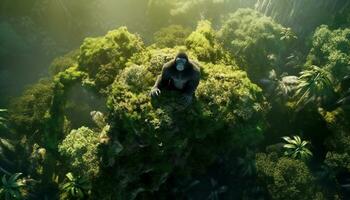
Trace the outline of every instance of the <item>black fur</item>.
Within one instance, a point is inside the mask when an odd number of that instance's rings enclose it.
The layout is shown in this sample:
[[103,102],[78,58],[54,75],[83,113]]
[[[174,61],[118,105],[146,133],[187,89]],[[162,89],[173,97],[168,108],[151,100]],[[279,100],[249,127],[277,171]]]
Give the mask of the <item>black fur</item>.
[[[161,75],[159,75],[155,84],[153,88],[157,88],[161,90],[165,89],[170,90],[178,90],[182,92],[187,95],[193,95],[199,83],[200,77],[200,71],[198,67],[193,61],[189,60],[187,54],[185,53],[179,53],[175,58],[167,63],[163,66]],[[175,63],[176,58],[184,58],[188,61],[187,62],[183,71],[178,71],[176,68],[176,61]],[[176,87],[175,83],[176,79],[178,81],[183,81],[184,83],[183,88],[180,88]]]

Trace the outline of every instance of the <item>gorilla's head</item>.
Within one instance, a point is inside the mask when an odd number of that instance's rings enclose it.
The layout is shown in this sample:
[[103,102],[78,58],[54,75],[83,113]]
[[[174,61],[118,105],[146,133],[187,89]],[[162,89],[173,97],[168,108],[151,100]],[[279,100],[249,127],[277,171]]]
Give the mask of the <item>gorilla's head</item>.
[[186,53],[182,52],[178,53],[175,59],[176,67],[177,70],[179,71],[183,71],[185,68],[188,62],[188,57]]

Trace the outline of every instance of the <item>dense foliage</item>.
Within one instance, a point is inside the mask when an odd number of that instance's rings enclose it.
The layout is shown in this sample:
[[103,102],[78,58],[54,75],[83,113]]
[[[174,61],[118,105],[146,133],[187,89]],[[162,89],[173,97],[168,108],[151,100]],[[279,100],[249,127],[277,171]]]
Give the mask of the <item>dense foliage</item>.
[[267,189],[271,195],[271,199],[306,199],[323,199],[321,191],[315,191],[316,187],[315,188],[314,178],[311,173],[307,166],[301,161],[283,157],[284,158],[279,158],[273,154],[268,155],[264,154],[257,154],[256,162],[257,168],[258,177],[267,185]]
[[[121,27],[108,31],[105,35],[85,38],[80,47],[53,60],[49,67],[50,75],[27,88],[21,96],[13,99],[7,109],[0,109],[0,198],[9,199],[229,199],[349,199],[350,155],[350,124],[349,120],[350,90],[349,46],[350,34],[346,20],[337,25],[336,19],[346,14],[347,5],[326,25],[322,25],[315,29],[312,37],[305,37],[310,31],[302,32],[292,21],[298,19],[290,9],[301,8],[302,3],[282,4],[272,0],[257,1],[256,10],[243,8],[233,12],[238,7],[251,6],[255,1],[202,0],[196,1],[146,0],[142,1],[119,1],[131,6],[137,3],[148,12],[135,14],[134,18],[124,20],[138,20],[138,25]],[[163,91],[158,98],[151,98],[149,92],[161,70],[164,63],[170,61],[180,51],[186,51],[193,62],[197,63],[201,72],[200,83],[190,106],[181,103],[181,94],[176,91]],[[9,41],[0,47],[0,58],[8,58],[12,50],[20,53],[26,43],[8,25],[0,23],[0,31]],[[95,0],[88,3],[61,1],[59,2],[67,19],[71,19],[69,13],[80,10],[89,10],[91,5],[100,5]],[[27,3],[37,10],[38,15],[49,15],[45,9],[55,5],[43,0],[33,5],[34,0]],[[100,26],[82,21],[73,20],[69,31],[77,33],[92,26]],[[0,8],[11,8],[10,4],[0,4]],[[281,18],[287,10],[291,18]],[[134,32],[136,26],[146,28],[141,31]],[[341,4],[334,3],[334,10]],[[322,0],[318,7],[324,7]]]
[[135,35],[130,34],[125,27],[122,27],[117,30],[109,32],[105,37],[101,38],[86,38],[81,48],[81,52],[79,56],[78,64],[80,69],[87,72],[90,77],[94,79],[94,83],[98,89],[106,87],[112,83],[114,79],[120,68],[124,66],[127,60],[135,53],[141,51],[143,47],[143,43],[139,37]]
[[233,55],[240,66],[244,68],[254,81],[267,75],[267,72],[273,68],[278,68],[278,61],[283,53],[284,43],[281,39],[283,29],[281,25],[275,22],[258,12],[248,9],[240,9],[232,15],[230,17],[224,24],[220,32],[220,39],[222,42],[224,47]]
[[331,72],[336,80],[340,80],[344,77],[350,73],[350,69],[349,65],[350,59],[350,29],[344,29],[330,30],[328,26],[320,26],[315,32],[313,37],[312,48],[308,57],[308,64],[312,65],[316,65],[326,69]]

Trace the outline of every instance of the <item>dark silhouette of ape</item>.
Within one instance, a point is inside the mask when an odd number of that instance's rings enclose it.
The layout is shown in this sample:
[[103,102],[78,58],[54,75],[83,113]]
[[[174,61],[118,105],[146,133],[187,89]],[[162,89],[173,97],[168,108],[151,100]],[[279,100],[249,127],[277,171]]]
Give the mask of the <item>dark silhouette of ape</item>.
[[200,71],[197,65],[193,61],[189,60],[186,53],[178,53],[176,57],[172,60],[167,63],[163,66],[161,75],[159,75],[156,82],[151,91],[150,95],[153,97],[158,96],[163,89],[170,90],[177,90],[183,93],[183,97],[182,99],[186,105],[192,101],[193,95],[199,83],[200,77]]

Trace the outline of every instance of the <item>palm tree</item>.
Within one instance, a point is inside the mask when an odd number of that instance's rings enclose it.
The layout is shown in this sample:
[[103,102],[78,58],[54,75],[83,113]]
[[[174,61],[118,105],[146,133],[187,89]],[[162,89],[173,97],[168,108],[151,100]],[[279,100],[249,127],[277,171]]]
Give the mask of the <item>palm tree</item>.
[[6,174],[2,176],[1,184],[0,189],[0,195],[1,199],[7,200],[22,199],[23,199],[24,194],[24,190],[25,184],[23,180],[18,178],[23,174],[21,173],[16,173],[12,175],[7,179]]
[[310,102],[313,101],[317,101],[314,103],[319,103],[319,100],[323,100],[324,98],[329,97],[333,92],[333,79],[330,73],[327,71],[319,67],[315,66],[311,66],[308,70],[301,72],[301,76],[299,78],[299,82],[295,96],[296,96],[298,101],[296,105],[299,106],[302,104],[305,105]]
[[307,160],[308,159],[313,155],[312,152],[305,146],[310,143],[307,141],[302,141],[300,137],[298,136],[293,136],[293,138],[286,136],[281,138],[287,142],[283,147],[287,150],[284,153],[285,155],[290,156],[293,158],[299,158],[303,160]]
[[78,176],[79,177],[74,177],[74,175],[70,172],[66,174],[67,182],[65,183],[61,186],[62,194],[61,199],[71,199],[69,198],[78,199],[82,199],[88,195],[90,191],[91,187],[91,186],[88,179],[87,178]]

